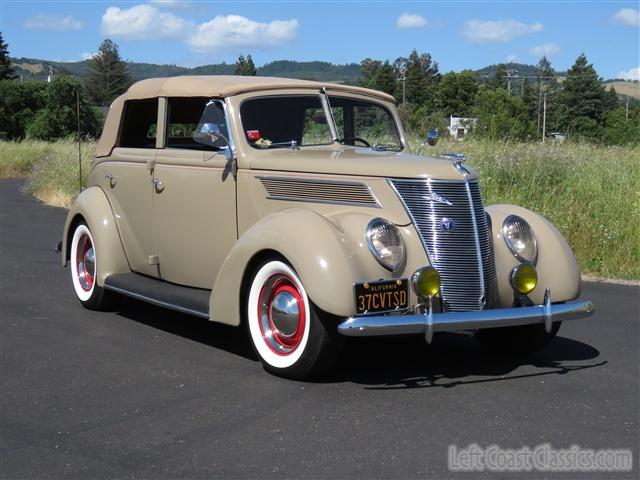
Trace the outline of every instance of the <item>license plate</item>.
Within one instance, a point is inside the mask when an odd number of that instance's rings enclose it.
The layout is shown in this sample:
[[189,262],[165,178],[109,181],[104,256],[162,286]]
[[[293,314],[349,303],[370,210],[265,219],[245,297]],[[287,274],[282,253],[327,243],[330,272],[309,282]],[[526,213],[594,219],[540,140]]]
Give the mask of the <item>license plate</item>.
[[367,314],[394,311],[408,308],[409,289],[407,279],[398,279],[396,280],[355,283],[355,295],[357,314]]

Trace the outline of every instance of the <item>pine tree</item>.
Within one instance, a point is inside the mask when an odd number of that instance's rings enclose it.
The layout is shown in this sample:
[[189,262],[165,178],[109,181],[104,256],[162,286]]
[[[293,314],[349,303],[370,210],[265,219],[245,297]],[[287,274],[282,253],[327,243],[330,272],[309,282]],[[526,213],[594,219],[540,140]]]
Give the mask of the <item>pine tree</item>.
[[86,82],[86,89],[92,101],[98,105],[109,105],[116,97],[125,92],[131,84],[131,75],[127,65],[120,57],[117,44],[106,38],[102,43],[97,54],[89,60],[89,76]]
[[397,81],[394,67],[386,60],[378,69],[375,75],[367,86],[367,87],[393,95],[397,86]]
[[589,64],[585,55],[581,54],[569,70],[563,85],[563,91],[561,97],[561,104],[562,108],[560,121],[569,134],[590,139],[596,139],[605,116],[607,104],[607,96],[603,83],[597,74],[593,66]]
[[9,55],[8,44],[3,41],[2,32],[0,32],[0,80],[12,79],[15,78]]
[[508,75],[507,67],[503,64],[499,64],[496,69],[494,75],[489,82],[488,87],[493,89],[502,88],[506,88],[507,83],[506,79]]
[[537,100],[535,109],[538,135],[542,135],[543,117],[544,114],[543,109],[544,99],[546,93],[547,100],[546,119],[547,131],[561,129],[561,127],[558,123],[557,115],[560,107],[560,94],[559,85],[556,79],[556,74],[547,57],[543,56],[539,61],[536,68],[536,96]]
[[234,75],[250,76],[254,76],[257,74],[257,70],[250,54],[246,58],[241,54],[235,64],[235,68]]
[[[434,88],[440,77],[438,70],[438,64],[432,60],[431,54],[426,53],[420,54],[414,49],[411,53],[408,58],[400,57],[394,63],[395,68],[400,74],[404,73],[406,101],[417,106],[428,105],[432,105],[435,92]],[[399,82],[398,89],[396,92],[397,97],[402,98],[402,82]]]

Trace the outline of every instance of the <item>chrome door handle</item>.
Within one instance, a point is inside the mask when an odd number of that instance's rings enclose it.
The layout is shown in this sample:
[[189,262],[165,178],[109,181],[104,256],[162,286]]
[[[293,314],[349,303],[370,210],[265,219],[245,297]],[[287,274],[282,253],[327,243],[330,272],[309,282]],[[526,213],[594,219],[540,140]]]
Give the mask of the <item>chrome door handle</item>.
[[116,183],[114,175],[110,173],[107,174],[103,176],[109,182],[109,186],[112,188],[114,188]]
[[156,178],[155,177],[152,181],[153,184],[157,187],[162,187],[163,185],[162,181],[160,179]]

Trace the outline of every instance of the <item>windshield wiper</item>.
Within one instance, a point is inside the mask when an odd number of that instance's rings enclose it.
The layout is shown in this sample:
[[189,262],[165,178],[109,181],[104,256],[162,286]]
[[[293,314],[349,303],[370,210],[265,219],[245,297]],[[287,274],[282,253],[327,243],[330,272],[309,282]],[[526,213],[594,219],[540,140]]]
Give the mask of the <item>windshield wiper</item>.
[[374,144],[371,148],[372,150],[379,151],[402,151],[402,147],[400,145],[392,144]]

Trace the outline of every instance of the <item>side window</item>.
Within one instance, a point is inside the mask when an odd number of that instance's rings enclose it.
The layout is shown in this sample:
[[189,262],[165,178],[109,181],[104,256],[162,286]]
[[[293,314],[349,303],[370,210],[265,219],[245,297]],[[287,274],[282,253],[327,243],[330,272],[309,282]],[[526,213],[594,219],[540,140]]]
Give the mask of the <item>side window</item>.
[[125,103],[124,114],[124,118],[122,123],[119,144],[120,147],[138,148],[148,148],[153,149],[156,145],[157,119],[158,111],[158,99],[146,99],[144,100],[130,100]]
[[183,98],[168,98],[169,111],[168,118],[166,148],[205,150],[217,150],[226,146],[229,136],[223,107],[221,102],[201,97],[187,97]]

